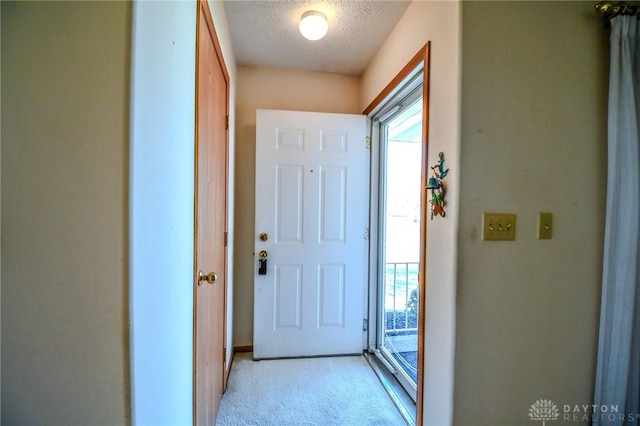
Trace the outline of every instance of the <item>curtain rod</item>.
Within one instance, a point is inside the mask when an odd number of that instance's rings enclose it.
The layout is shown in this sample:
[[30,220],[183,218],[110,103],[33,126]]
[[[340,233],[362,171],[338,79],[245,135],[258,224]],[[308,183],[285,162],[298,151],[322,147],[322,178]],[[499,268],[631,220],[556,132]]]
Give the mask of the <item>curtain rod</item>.
[[595,5],[596,12],[600,15],[604,17],[606,21],[608,21],[620,15],[633,15],[640,16],[640,5],[634,4],[630,4],[625,2],[601,1]]

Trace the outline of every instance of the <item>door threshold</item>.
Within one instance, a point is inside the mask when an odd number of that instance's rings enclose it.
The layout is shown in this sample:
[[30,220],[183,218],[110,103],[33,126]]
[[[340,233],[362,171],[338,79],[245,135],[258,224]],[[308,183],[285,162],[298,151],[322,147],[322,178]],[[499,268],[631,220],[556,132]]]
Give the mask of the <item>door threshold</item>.
[[385,390],[405,421],[410,426],[415,426],[416,422],[416,405],[411,397],[402,386],[397,379],[382,363],[376,356],[365,351],[363,355],[377,376]]
[[304,355],[284,356],[262,357],[256,357],[252,353],[252,357],[254,361],[282,360],[291,359],[296,359],[319,358],[323,358],[346,357],[351,357],[356,356],[358,357],[362,355],[361,353],[341,353],[339,354],[333,354],[311,355]]

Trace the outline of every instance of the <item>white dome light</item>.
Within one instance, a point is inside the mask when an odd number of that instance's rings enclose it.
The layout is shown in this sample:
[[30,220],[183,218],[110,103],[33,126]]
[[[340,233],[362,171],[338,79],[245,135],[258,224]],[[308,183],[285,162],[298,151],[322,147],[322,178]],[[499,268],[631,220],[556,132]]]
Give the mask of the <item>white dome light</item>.
[[301,33],[306,39],[314,41],[318,40],[324,37],[328,30],[328,24],[326,16],[320,12],[314,11],[308,11],[303,14],[299,25],[299,29]]

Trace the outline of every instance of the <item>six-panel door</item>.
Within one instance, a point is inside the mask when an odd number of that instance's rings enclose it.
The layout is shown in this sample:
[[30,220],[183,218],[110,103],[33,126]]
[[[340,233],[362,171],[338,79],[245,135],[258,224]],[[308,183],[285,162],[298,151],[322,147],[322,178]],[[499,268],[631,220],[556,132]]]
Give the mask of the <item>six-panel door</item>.
[[[366,282],[368,237],[369,151],[365,143],[366,117],[356,115],[265,110],[257,110],[256,177],[254,313],[254,359],[264,358],[361,353],[363,348],[363,317],[366,298]],[[266,274],[260,275],[258,253],[266,251]]]

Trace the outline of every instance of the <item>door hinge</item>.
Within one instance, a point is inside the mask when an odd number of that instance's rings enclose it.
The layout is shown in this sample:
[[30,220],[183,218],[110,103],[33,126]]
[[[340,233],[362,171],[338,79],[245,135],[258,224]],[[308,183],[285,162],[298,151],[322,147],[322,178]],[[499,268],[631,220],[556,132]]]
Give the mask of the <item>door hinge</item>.
[[370,237],[369,229],[370,228],[366,227],[364,229],[364,239],[365,241],[369,241]]
[[226,349],[224,346],[222,349],[222,355],[223,363],[226,363]]
[[368,331],[368,319],[363,319],[363,331]]
[[365,146],[368,150],[371,146],[371,137],[367,136],[365,140]]
[[224,232],[224,247],[227,247],[228,245],[228,232]]
[[225,126],[226,130],[229,130],[229,115],[226,115],[225,120]]

